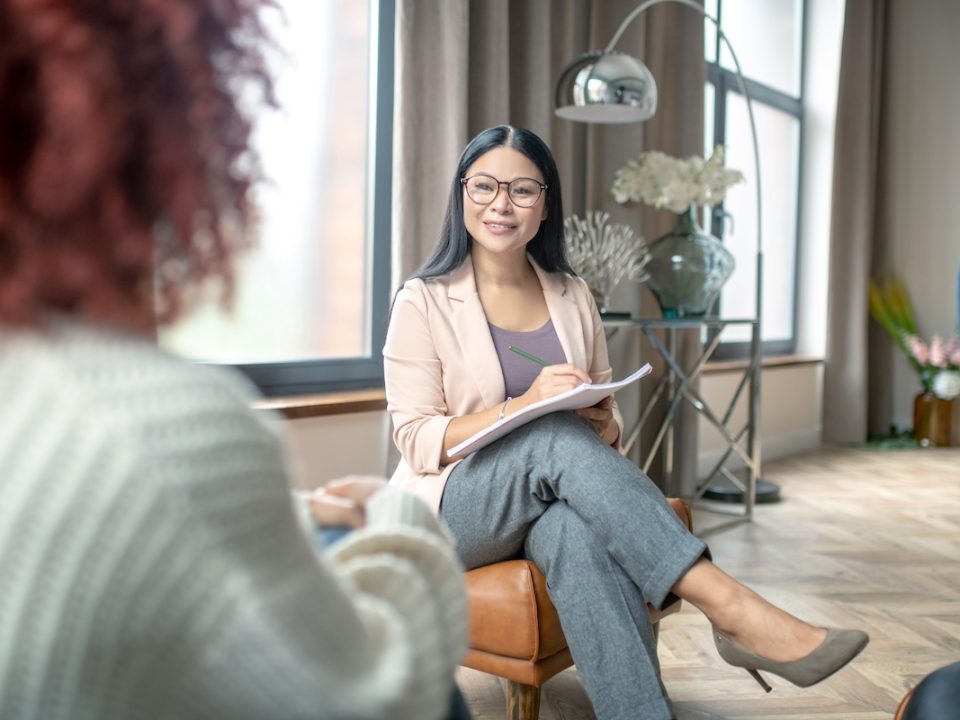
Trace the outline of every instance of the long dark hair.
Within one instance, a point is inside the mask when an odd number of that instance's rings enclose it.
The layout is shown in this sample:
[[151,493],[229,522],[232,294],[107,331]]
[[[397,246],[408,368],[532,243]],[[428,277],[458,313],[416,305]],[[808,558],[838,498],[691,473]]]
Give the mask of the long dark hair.
[[418,278],[425,279],[444,275],[459,267],[464,261],[471,248],[472,240],[464,225],[463,191],[460,180],[475,161],[489,151],[498,147],[509,147],[523,154],[538,167],[548,188],[546,193],[546,216],[533,239],[527,244],[527,250],[540,266],[548,272],[565,272],[575,275],[566,258],[564,242],[562,200],[559,174],[551,152],[544,142],[530,130],[504,125],[500,125],[482,131],[468,143],[460,158],[451,185],[450,193],[439,240],[429,258],[409,279]]

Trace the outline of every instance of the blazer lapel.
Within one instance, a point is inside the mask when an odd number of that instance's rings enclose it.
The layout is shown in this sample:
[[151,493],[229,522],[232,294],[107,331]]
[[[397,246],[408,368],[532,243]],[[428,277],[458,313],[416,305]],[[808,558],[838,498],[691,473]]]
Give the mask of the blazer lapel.
[[567,358],[568,362],[582,369],[588,369],[584,331],[579,310],[575,299],[564,281],[564,276],[559,273],[549,273],[543,270],[532,257],[527,257],[537,274],[544,292],[544,297],[562,348]]
[[478,294],[471,259],[468,255],[463,264],[451,275],[448,290],[448,299],[450,303],[452,325],[462,352],[462,360],[469,369],[475,380],[485,406],[489,407],[502,402],[505,396],[505,386],[498,356],[490,333],[487,319]]

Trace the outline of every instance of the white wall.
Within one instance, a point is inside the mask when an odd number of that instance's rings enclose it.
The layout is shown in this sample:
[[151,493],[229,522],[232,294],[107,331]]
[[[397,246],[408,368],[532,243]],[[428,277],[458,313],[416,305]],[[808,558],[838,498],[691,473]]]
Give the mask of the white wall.
[[288,423],[292,438],[292,449],[300,464],[298,471],[298,484],[305,489],[313,488],[335,478],[351,474],[370,474],[383,476],[388,473],[387,464],[389,436],[387,414],[383,411],[378,411],[292,420]]
[[[768,368],[763,371],[761,382],[760,434],[761,460],[765,462],[820,447],[822,431],[822,363],[808,364]],[[703,399],[717,415],[723,415],[732,399],[741,375],[735,371],[706,374],[701,383],[700,390]],[[714,466],[726,448],[725,440],[706,418],[700,418],[700,449],[698,461],[699,478],[703,478]],[[735,430],[745,425],[748,409],[748,394],[745,388],[738,401],[730,425]],[[738,467],[742,463],[730,462],[727,467]]]

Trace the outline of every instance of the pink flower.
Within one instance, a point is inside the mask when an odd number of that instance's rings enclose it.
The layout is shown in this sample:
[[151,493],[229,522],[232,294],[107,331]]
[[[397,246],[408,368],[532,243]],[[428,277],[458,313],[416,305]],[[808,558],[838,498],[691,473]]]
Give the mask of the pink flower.
[[930,358],[930,352],[925,343],[916,336],[910,336],[907,341],[911,353],[916,361],[921,364],[926,364]]
[[938,335],[934,335],[931,342],[929,352],[929,360],[932,365],[939,368],[945,368],[947,363],[947,351],[942,337]]
[[945,344],[945,352],[949,359],[949,362],[953,365],[960,365],[960,338],[955,334],[948,338]]

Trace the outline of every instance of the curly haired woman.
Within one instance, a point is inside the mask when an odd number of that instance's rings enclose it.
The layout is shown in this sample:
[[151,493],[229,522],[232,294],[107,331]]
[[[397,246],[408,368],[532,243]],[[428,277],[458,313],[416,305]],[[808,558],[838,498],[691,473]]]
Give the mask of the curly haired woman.
[[293,506],[279,434],[248,407],[253,393],[243,380],[218,370],[183,363],[156,350],[152,328],[180,317],[199,284],[219,281],[229,295],[233,262],[253,218],[248,193],[257,176],[248,118],[237,109],[236,94],[257,88],[270,104],[258,0],[0,0],[0,395],[5,400],[0,423],[0,715],[5,720],[356,718],[436,719],[447,711],[455,666],[465,648],[465,600],[461,571],[445,532],[422,503],[377,481],[345,480],[316,498],[311,509],[318,522],[364,525],[320,557]]

